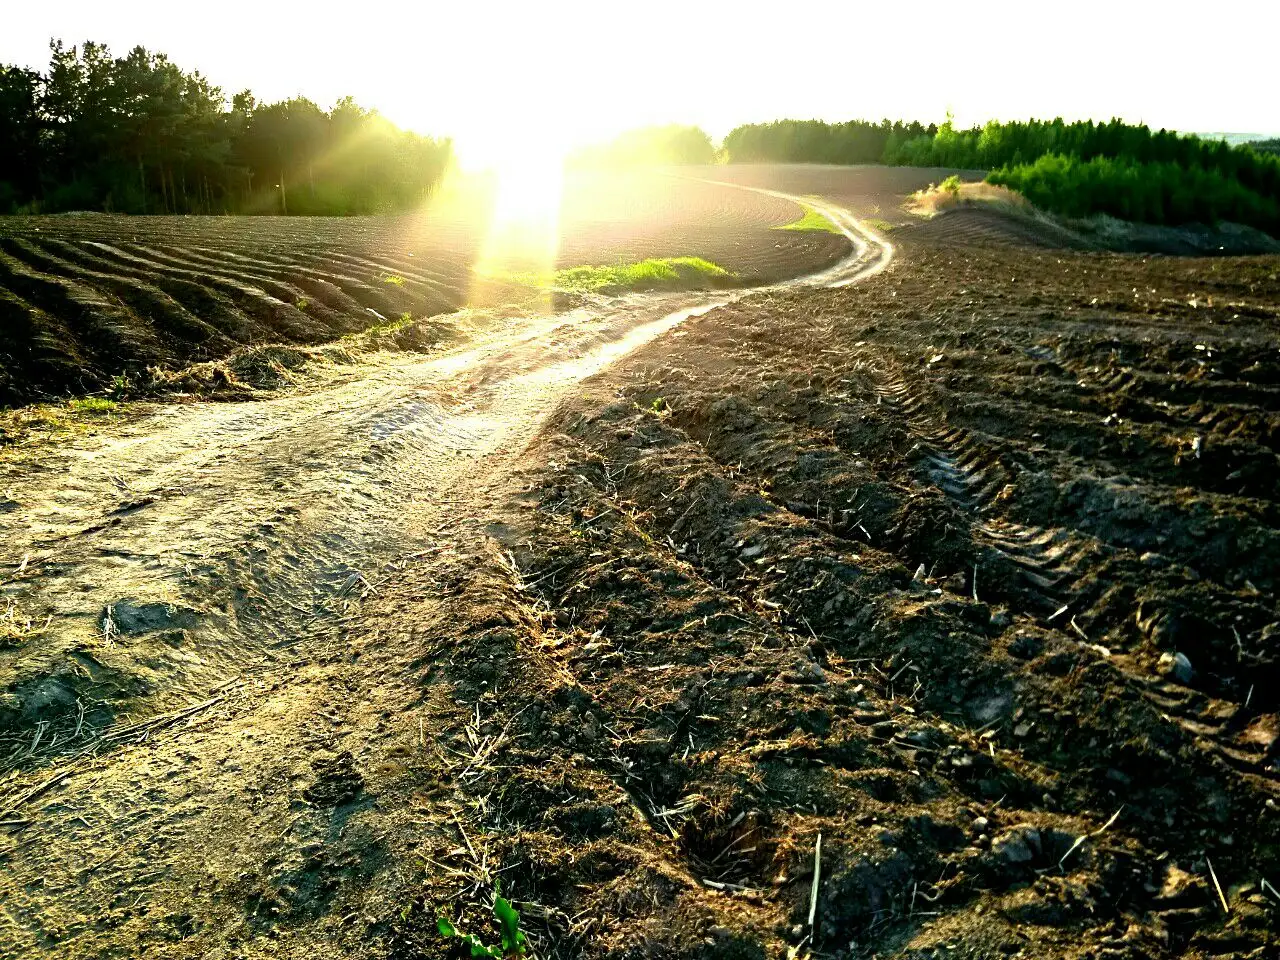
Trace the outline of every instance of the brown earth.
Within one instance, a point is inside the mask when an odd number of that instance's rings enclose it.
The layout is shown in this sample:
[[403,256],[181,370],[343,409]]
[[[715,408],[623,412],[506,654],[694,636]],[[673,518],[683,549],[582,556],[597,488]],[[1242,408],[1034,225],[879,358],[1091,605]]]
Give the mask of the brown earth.
[[[581,945],[584,955],[625,955],[638,930],[657,955],[780,956],[793,947],[835,956],[1271,956],[1278,898],[1262,885],[1280,869],[1276,681],[1280,388],[1274,260],[1175,261],[921,244],[907,250],[887,276],[850,290],[761,297],[689,321],[679,339],[652,343],[560,411],[538,449],[543,465],[528,477],[527,514],[505,535],[527,587],[510,601],[533,621],[482,632],[474,656],[454,656],[452,685],[475,696],[500,665],[491,724],[525,734],[502,768],[464,788],[484,798],[515,779],[541,802],[511,801],[488,821],[523,825],[496,840],[525,898],[596,920]],[[816,925],[808,927],[817,837],[823,844]],[[569,809],[596,810],[592,827],[564,823]],[[633,918],[618,897],[645,904]],[[1209,863],[1231,910],[1223,911]]]
[[[493,940],[488,913],[496,883],[519,907],[536,957],[1273,957],[1280,901],[1280,727],[1276,700],[1280,342],[1279,258],[1168,259],[1033,247],[1019,226],[949,213],[926,230],[891,230],[899,253],[885,273],[852,287],[763,291],[689,317],[673,330],[661,302],[620,316],[537,322],[472,351],[343,372],[325,389],[244,404],[162,406],[6,475],[0,518],[24,558],[5,583],[13,648],[55,680],[12,708],[4,796],[0,956],[460,957],[435,930],[439,912]],[[893,224],[901,190],[857,171],[836,195]],[[104,597],[116,632],[106,644],[97,625]],[[104,476],[120,480],[109,503],[92,503]],[[775,171],[775,189],[802,190]]]
[[[458,204],[446,199],[414,216],[347,218],[231,217],[128,217],[97,214],[0,218],[0,406],[102,388],[121,375],[135,382],[148,380],[148,368],[175,368],[225,357],[242,347],[266,344],[316,345],[409,315],[421,320],[465,307],[532,301],[535,293],[511,275],[563,267],[630,262],[650,257],[697,256],[719,264],[734,275],[729,285],[753,286],[829,266],[849,251],[840,235],[773,230],[799,217],[795,202],[662,175],[581,173],[566,179],[557,216],[557,238],[522,238],[537,250],[493,248],[495,202],[491,194],[468,195]],[[452,338],[444,329],[434,331],[435,343]],[[554,248],[541,255],[540,240]]]

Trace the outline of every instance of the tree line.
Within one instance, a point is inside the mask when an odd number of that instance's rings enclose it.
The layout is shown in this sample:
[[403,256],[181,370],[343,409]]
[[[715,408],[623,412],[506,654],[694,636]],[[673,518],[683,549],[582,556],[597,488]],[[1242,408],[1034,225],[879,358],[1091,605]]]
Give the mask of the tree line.
[[907,123],[885,119],[879,123],[857,120],[833,124],[815,120],[786,120],[742,125],[730,131],[723,143],[724,159],[730,163],[790,162],[848,164],[894,162],[886,157],[897,157],[906,143],[933,139],[939,129],[933,124],[926,126],[916,122]]
[[345,98],[327,112],[306,98],[260,104],[249,90],[229,98],[198,72],[186,72],[163,55],[138,46],[122,57],[113,57],[106,45],[90,42],[71,47],[54,40],[47,72],[0,65],[0,213],[99,210],[133,213],[293,213],[336,215],[388,212],[413,207],[434,189],[452,160],[452,142],[401,130],[382,116]]
[[888,121],[829,124],[822,121],[785,121],[739,126],[724,141],[725,160],[730,163],[769,162],[870,163],[990,170],[989,180],[1019,189],[1038,206],[1075,217],[1101,213],[1147,222],[1176,224],[1227,219],[1274,231],[1280,228],[1280,156],[1248,144],[1237,146],[1114,119],[1106,123],[1053,121],[990,122],[980,127],[957,129],[950,119],[938,127]]
[[1037,206],[1072,218],[1104,214],[1127,220],[1158,224],[1212,223],[1221,219],[1274,231],[1280,228],[1280,203],[1245,187],[1240,181],[1218,171],[1195,165],[1185,166],[1170,162],[1142,162],[1124,158],[1096,157],[1086,160],[1060,154],[1047,154],[1032,163],[1001,167],[989,173],[988,181],[1015,189]]
[[[247,90],[228,98],[205,78],[139,46],[119,58],[98,42],[72,46],[53,40],[47,72],[0,65],[0,213],[99,210],[133,213],[197,213],[366,214],[410,209],[432,192],[452,162],[452,142],[407,132],[347,97],[327,111],[304,97],[262,104]],[[1280,228],[1280,158],[1273,142],[1238,146],[1112,120],[1105,123],[1030,120],[957,129],[949,118],[945,123],[791,120],[741,125],[727,135],[720,150],[700,127],[673,125],[635,130],[569,157],[574,166],[609,166],[764,162],[869,163],[990,170],[989,179],[1015,187],[1044,208],[1070,215],[1103,213],[1161,224],[1230,219],[1274,231]]]
[[570,154],[566,161],[571,167],[624,167],[713,164],[717,159],[717,150],[710,136],[701,127],[675,124],[652,126],[626,131],[609,141],[581,148]]

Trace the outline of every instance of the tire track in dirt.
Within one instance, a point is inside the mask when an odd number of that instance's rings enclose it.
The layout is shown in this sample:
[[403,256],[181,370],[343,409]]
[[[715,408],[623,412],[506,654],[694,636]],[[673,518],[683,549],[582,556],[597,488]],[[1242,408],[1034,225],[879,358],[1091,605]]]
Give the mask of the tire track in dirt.
[[[1189,581],[1214,600],[1239,581],[1212,566],[1214,579],[1159,566],[1199,561],[1159,512],[1130,508],[1129,526],[1107,533],[1112,497],[1164,495],[1124,476],[1125,456],[1144,456],[1144,447],[1119,443],[1100,412],[1080,452],[985,428],[954,381],[990,359],[992,393],[1052,423],[1053,408],[1024,392],[1047,359],[1032,352],[1036,325],[1001,302],[1010,287],[942,291],[950,275],[909,269],[849,296],[778,297],[713,314],[635,357],[557,419],[529,494],[537,509],[507,537],[540,614],[505,650],[481,632],[438,684],[456,696],[479,697],[480,681],[499,676],[503,695],[487,703],[497,727],[512,719],[527,738],[474,792],[475,822],[494,830],[520,895],[606,919],[601,953],[623,949],[634,920],[604,902],[635,895],[650,943],[699,938],[710,926],[720,950],[804,948],[815,831],[823,832],[822,948],[921,956],[965,942],[979,953],[1061,956],[1267,955],[1274,904],[1258,892],[1256,876],[1273,871],[1277,774],[1274,705],[1249,687],[1267,665],[1213,656],[1214,641],[1183,632],[1160,637],[1144,621]],[[1007,834],[945,843],[938,838],[971,819],[1040,837],[1020,882],[986,866],[986,840],[997,861],[1009,851]],[[1235,603],[1205,612],[1221,631],[1236,619],[1246,647],[1266,649],[1273,600],[1242,584]],[[566,807],[639,811],[650,824],[670,826],[671,841],[635,841],[629,827],[561,818]],[[882,703],[870,730],[850,734],[824,695]],[[1183,649],[1198,668],[1192,684],[1163,679],[1162,651]],[[540,657],[552,659],[580,688],[514,677]],[[921,765],[920,794],[891,780],[895,744]],[[1101,521],[1061,492],[1079,478],[1104,493]],[[637,844],[647,855],[627,860],[625,886],[591,859]],[[1148,344],[1148,330],[1118,322],[1107,352]],[[1269,383],[1265,343],[1230,363]],[[1059,582],[1039,563],[1007,578],[992,566],[1048,556]],[[518,778],[521,800],[486,804],[505,778]],[[1229,463],[1184,474],[1209,486],[1233,468]],[[915,918],[915,881],[928,898],[927,920]],[[1088,907],[1072,910],[1067,890],[1089,889]],[[1056,611],[1064,598],[1086,636]],[[435,902],[457,892],[447,881],[435,884]],[[973,806],[956,817],[948,790]],[[699,896],[706,880],[724,887],[719,897]],[[1055,402],[1072,409],[1077,394],[1068,388]],[[1091,635],[1114,648],[1108,655],[1086,643]],[[973,559],[982,570],[971,601]],[[1152,348],[1152,367],[1171,365]]]
[[[241,799],[220,810],[202,784],[219,781],[211,763],[230,763],[226,736],[241,737],[262,709],[288,715],[298,725],[308,712],[331,710],[312,681],[320,665],[359,655],[346,646],[364,604],[411,562],[428,563],[484,538],[486,496],[512,470],[546,413],[573,385],[687,319],[748,295],[748,291],[719,295],[636,295],[598,302],[564,315],[530,317],[442,356],[415,360],[385,358],[317,390],[246,403],[155,406],[108,434],[50,451],[38,461],[5,463],[0,488],[8,491],[0,528],[14,571],[1,586],[5,602],[46,622],[20,656],[6,659],[0,807],[16,827],[16,840],[0,852],[15,886],[7,917],[30,935],[20,949],[37,949],[41,915],[91,944],[111,942],[66,900],[41,905],[19,889],[39,876],[74,877],[78,864],[111,862],[93,880],[144,893],[147,870],[190,871],[186,850],[147,851],[147,818],[162,808],[163,832],[198,848],[213,841]],[[143,275],[208,283],[211,275],[136,245],[99,244],[94,249]],[[251,303],[274,320],[283,303],[268,290],[228,273],[212,277],[239,307]],[[839,271],[825,271],[819,281],[830,285],[883,268],[887,257],[866,238]],[[129,803],[141,783],[149,813],[111,822],[102,812]],[[86,810],[95,834],[78,840],[75,824],[47,813],[69,806]],[[193,729],[203,755],[180,770],[184,729]],[[249,744],[240,758],[281,773],[275,759]],[[299,750],[270,737],[271,750],[296,758]],[[161,780],[152,779],[153,762],[169,770]],[[285,826],[275,818],[258,835]]]
[[[905,423],[920,441],[919,462],[930,482],[974,516],[973,532],[983,545],[1012,560],[1032,597],[1037,597],[1045,626],[1057,625],[1108,659],[1136,690],[1192,735],[1202,739],[1216,755],[1242,772],[1280,782],[1280,771],[1274,770],[1265,751],[1242,735],[1243,704],[1210,697],[1184,684],[1150,675],[1129,662],[1129,658],[1092,642],[1075,618],[1089,621],[1093,603],[1079,601],[1081,580],[1102,570],[1115,559],[1117,547],[1076,531],[1023,524],[990,514],[995,510],[1002,495],[1018,478],[974,431],[939,424],[942,419],[925,394],[914,388],[894,363],[865,344],[855,347],[881,401],[903,412]],[[976,599],[981,585],[975,565],[971,588]]]

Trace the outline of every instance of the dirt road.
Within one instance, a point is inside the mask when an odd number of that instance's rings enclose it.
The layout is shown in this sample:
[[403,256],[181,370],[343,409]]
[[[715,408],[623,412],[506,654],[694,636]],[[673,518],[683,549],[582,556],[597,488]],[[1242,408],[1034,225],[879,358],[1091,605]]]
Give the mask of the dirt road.
[[[507,478],[548,411],[584,378],[690,317],[752,292],[714,295],[652,295],[603,300],[565,314],[525,318],[458,350],[429,358],[392,357],[337,372],[321,388],[245,403],[156,405],[104,432],[4,466],[0,479],[0,538],[6,572],[0,596],[13,621],[32,624],[27,640],[4,652],[0,677],[10,694],[0,711],[7,771],[0,786],[0,856],[5,876],[0,919],[0,956],[75,956],[146,948],[155,956],[216,955],[234,941],[279,934],[268,920],[283,909],[254,885],[286,835],[343,833],[342,822],[311,822],[293,787],[343,792],[350,766],[313,767],[318,742],[342,728],[358,694],[349,666],[362,656],[349,640],[363,603],[400,576],[450,562],[484,542],[486,495]],[[822,205],[856,246],[848,260],[802,283],[839,286],[883,270],[893,249],[840,208]],[[305,913],[325,903],[324,871],[305,870],[275,887]]]

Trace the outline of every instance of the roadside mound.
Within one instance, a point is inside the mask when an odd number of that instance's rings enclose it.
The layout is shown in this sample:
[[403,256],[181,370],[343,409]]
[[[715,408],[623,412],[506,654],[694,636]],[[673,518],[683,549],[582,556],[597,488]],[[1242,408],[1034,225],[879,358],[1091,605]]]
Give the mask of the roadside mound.
[[1280,242],[1255,228],[1225,222],[1210,226],[1195,224],[1171,227],[1125,221],[1102,215],[1082,219],[1062,218],[1040,210],[1013,189],[984,182],[961,182],[953,176],[939,184],[916,192],[907,199],[903,209],[912,216],[902,235],[930,243],[957,244],[998,244],[1008,246],[1157,253],[1180,256],[1248,255],[1280,252]]
[[1013,247],[1056,248],[1081,250],[1096,249],[1097,245],[1075,232],[1046,218],[988,206],[960,206],[940,212],[928,219],[909,220],[896,228],[894,237],[906,243],[917,242],[939,245],[996,245]]

